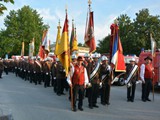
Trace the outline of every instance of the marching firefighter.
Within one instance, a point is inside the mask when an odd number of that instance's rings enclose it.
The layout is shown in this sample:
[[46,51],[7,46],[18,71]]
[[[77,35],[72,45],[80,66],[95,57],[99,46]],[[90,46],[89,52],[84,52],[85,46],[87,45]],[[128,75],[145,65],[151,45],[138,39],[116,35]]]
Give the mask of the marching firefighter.
[[126,78],[127,90],[127,101],[130,102],[128,101],[134,102],[135,92],[136,86],[136,82],[138,79],[138,66],[136,64],[135,58],[133,58],[130,60],[130,64],[128,66],[127,64],[126,71],[126,76],[125,74]]
[[40,58],[37,58],[37,61],[36,59],[34,65],[35,63],[35,72],[36,70],[35,76],[36,74],[35,79],[35,83],[36,85],[38,81],[38,84],[42,84],[41,83],[42,74],[41,76],[42,66],[40,60]]
[[43,71],[44,70],[43,72],[45,73],[44,80],[44,87],[50,87],[50,75],[51,67],[52,61],[51,63],[52,59],[49,57],[45,59],[44,67]]
[[0,78],[2,78],[2,74],[4,69],[4,65],[1,58],[0,59]]
[[53,90],[56,94],[57,92],[57,85],[56,72],[57,64],[59,60],[59,58],[57,58],[56,57],[55,62],[52,63],[51,69],[52,79],[53,81],[52,82]]
[[[86,68],[87,72],[88,78],[90,78],[91,66],[92,62],[91,55],[90,57],[89,53],[85,53],[84,56],[83,66]],[[89,91],[87,87],[85,90],[85,97],[88,97],[88,91]]]
[[55,77],[57,85],[56,87],[56,91],[58,96],[63,95],[64,95],[64,84],[66,80],[66,76],[64,67],[63,66],[57,57],[57,63],[55,68],[56,68],[55,72],[54,76],[55,74],[54,78]]
[[102,56],[101,61],[102,59],[102,63],[100,67],[100,77],[101,83],[100,81],[101,93],[101,103],[102,105],[106,105],[107,103],[107,105],[111,104],[109,102],[110,90],[111,76],[111,67],[108,63],[108,58],[106,56]]
[[3,61],[4,67],[4,71],[6,74],[7,75],[8,75],[9,63],[8,59],[6,59]]
[[99,106],[97,104],[97,100],[99,93],[99,82],[100,84],[99,74],[100,62],[98,61],[99,57],[99,54],[98,53],[94,53],[93,58],[93,60],[90,67],[91,67],[90,70],[91,70],[90,77],[90,81],[91,85],[89,84],[88,86],[92,86],[88,88],[88,96],[89,108],[92,109],[94,108],[92,107],[98,108]]
[[71,71],[71,75],[68,76],[67,81],[69,83],[70,87],[73,91],[73,99],[70,101],[73,102],[73,107],[72,105],[73,109],[71,109],[75,112],[77,110],[76,107],[77,96],[79,96],[78,103],[78,109],[81,111],[83,111],[82,105],[83,106],[84,90],[85,88],[88,83],[88,77],[86,69],[82,64],[83,63],[83,59],[80,55],[77,59],[77,64],[74,66],[72,66]]

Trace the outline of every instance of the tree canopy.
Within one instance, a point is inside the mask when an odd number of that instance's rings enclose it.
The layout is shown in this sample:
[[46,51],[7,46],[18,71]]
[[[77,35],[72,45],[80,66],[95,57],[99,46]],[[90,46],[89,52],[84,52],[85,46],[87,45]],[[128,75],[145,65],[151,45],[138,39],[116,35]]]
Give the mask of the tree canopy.
[[[118,19],[119,27],[119,33],[123,48],[124,55],[125,54],[134,54],[139,55],[139,52],[140,54],[142,48],[147,49],[151,49],[150,34],[151,33],[153,34],[153,38],[154,38],[157,44],[157,48],[160,47],[160,26],[160,20],[158,15],[155,16],[151,15],[150,14],[148,9],[143,9],[134,15],[136,15],[136,18],[133,20],[131,20],[131,18],[125,14],[120,15],[117,19]],[[97,48],[97,52],[104,53],[110,52],[109,51],[109,47],[110,35],[107,35],[104,39],[100,40]]]
[[0,56],[4,56],[5,54],[16,55],[14,54],[20,55],[22,45],[22,41],[24,41],[25,45],[25,55],[28,55],[29,45],[29,44],[34,37],[35,41],[35,53],[38,53],[39,45],[41,41],[43,30],[47,28],[47,25],[44,25],[42,17],[38,14],[36,10],[34,10],[28,6],[25,6],[20,9],[16,11],[14,10],[10,11],[9,15],[7,15],[4,21],[4,24],[6,28],[4,31],[4,29],[0,31],[0,51]]
[[7,10],[7,7],[3,4],[1,3],[9,3],[9,2],[13,4],[14,4],[14,0],[0,0],[1,1],[0,4],[0,15],[3,15],[5,10]]

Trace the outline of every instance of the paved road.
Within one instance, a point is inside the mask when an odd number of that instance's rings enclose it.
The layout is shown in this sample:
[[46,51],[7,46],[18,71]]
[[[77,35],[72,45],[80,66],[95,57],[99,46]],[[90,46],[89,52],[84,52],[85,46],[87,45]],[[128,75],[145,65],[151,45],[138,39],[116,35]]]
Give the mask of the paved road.
[[[44,88],[43,85],[35,85],[28,82],[30,81],[25,81],[11,73],[8,74],[10,75],[7,75],[3,74],[3,79],[0,79],[0,108],[4,110],[4,111],[10,109],[14,118],[14,120],[85,120],[107,120],[105,119],[112,120],[138,120],[136,119],[143,120],[160,120],[160,93],[155,93],[155,101],[153,102],[142,102],[140,98],[141,98],[141,94],[140,85],[137,86],[136,93],[135,101],[134,103],[128,102],[126,100],[126,88],[125,86],[121,87],[116,86],[112,86],[111,91],[111,100],[110,98],[111,105],[107,106],[102,106],[98,98],[98,102],[99,108],[95,108],[92,110],[88,108],[88,103],[86,98],[85,97],[83,109],[84,107],[84,111],[80,112],[82,111],[72,112],[70,109],[70,104],[68,100],[68,95],[61,96],[57,96],[53,91],[51,87],[47,88]],[[152,94],[151,93],[150,98],[152,98]]]

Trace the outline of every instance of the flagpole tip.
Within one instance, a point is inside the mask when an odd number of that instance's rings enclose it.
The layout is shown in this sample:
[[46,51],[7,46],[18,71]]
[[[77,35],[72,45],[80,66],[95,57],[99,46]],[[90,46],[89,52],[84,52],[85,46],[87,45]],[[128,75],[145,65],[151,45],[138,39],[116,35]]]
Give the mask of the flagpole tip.
[[60,18],[58,24],[57,29],[59,29],[60,28],[61,30],[60,22]]
[[91,6],[92,2],[93,1],[89,0],[88,1],[89,10],[91,10]]
[[92,2],[91,0],[88,0],[88,4],[89,6],[93,3]]
[[114,24],[118,24],[118,20],[116,18],[114,21]]
[[65,10],[67,14],[68,7],[66,4],[65,9]]

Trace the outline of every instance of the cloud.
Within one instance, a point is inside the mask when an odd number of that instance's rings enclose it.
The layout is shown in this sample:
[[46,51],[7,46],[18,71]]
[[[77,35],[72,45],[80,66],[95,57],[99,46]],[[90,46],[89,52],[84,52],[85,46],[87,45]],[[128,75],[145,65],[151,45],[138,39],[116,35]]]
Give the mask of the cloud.
[[48,8],[45,8],[41,9],[37,9],[38,13],[42,16],[40,17],[44,17],[42,18],[46,21],[54,21],[56,19],[54,15],[52,14],[50,9]]

